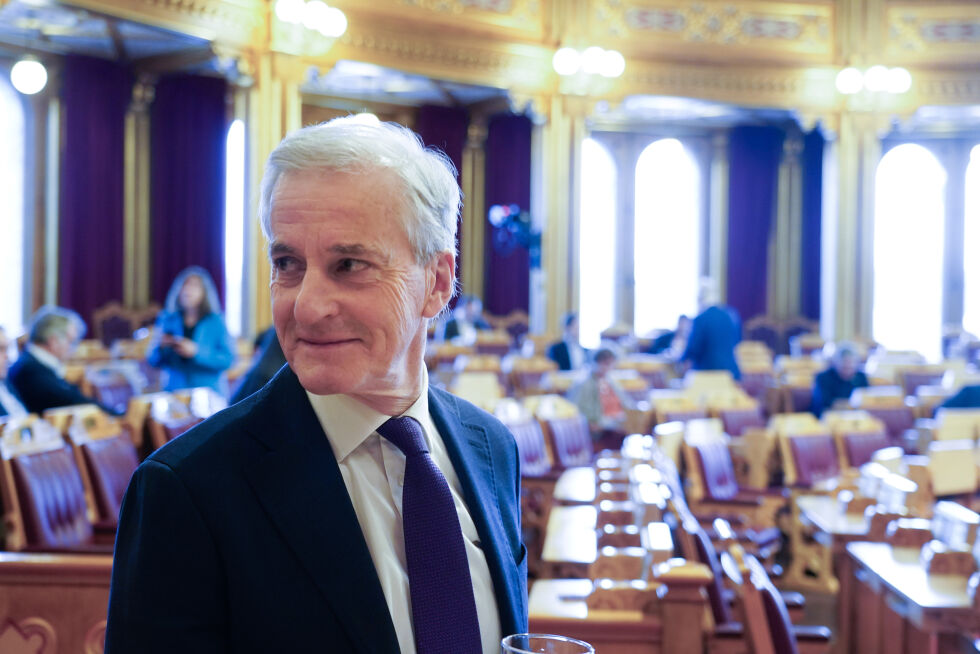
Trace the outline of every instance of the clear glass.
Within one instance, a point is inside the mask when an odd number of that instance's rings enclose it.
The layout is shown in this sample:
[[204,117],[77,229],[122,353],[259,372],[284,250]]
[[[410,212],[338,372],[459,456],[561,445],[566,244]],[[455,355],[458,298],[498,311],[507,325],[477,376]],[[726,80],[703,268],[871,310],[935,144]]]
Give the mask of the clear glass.
[[4,327],[11,340],[20,333],[23,323],[24,299],[23,295],[24,277],[24,145],[25,124],[24,107],[20,95],[13,89],[7,77],[7,71],[3,70],[0,74],[0,151],[0,242],[0,259],[3,263],[3,273],[0,277],[0,326]]
[[579,269],[579,321],[580,341],[583,347],[594,348],[599,346],[601,332],[613,323],[614,315],[615,281],[616,168],[612,158],[606,149],[592,138],[586,138],[582,144],[582,164],[580,196]]
[[892,149],[881,159],[876,172],[874,231],[873,338],[889,350],[916,350],[933,363],[941,358],[943,276],[946,172],[936,157],[926,148],[917,144],[903,144]]
[[560,635],[546,634],[516,634],[505,637],[501,643],[501,654],[594,654],[594,648],[586,642]]
[[656,141],[645,148],[638,160],[635,172],[634,261],[634,332],[643,337],[655,329],[674,329],[681,314],[692,316],[697,313],[697,300],[701,262],[700,171],[694,158],[678,139],[669,138]]

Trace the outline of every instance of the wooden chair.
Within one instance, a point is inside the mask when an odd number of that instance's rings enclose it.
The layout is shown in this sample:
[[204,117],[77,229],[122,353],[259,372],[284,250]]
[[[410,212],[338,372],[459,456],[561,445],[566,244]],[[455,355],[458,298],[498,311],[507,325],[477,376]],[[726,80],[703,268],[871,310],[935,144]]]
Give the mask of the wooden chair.
[[149,437],[149,452],[157,449],[185,432],[200,422],[202,418],[192,414],[188,405],[173,394],[161,393],[152,398],[146,422],[146,432]]
[[491,410],[498,400],[506,396],[497,372],[466,372],[455,375],[449,387],[450,392],[486,410]]
[[138,364],[132,361],[128,371],[126,367],[114,366],[91,366],[87,368],[82,390],[87,393],[101,404],[121,414],[125,412],[131,398],[143,391],[142,384],[133,377],[138,374]]
[[891,443],[896,444],[900,443],[905,432],[914,427],[916,416],[914,407],[907,402],[903,389],[898,386],[871,386],[873,387],[855,389],[850,399],[850,405],[856,409],[863,409],[883,422]]
[[823,350],[826,343],[822,336],[818,333],[812,332],[808,332],[792,336],[788,339],[790,355],[799,357],[810,356]]
[[752,554],[721,552],[721,567],[738,591],[749,651],[753,654],[814,654],[828,652],[831,634],[827,627],[793,626],[783,597],[773,584],[761,563]]
[[947,367],[943,365],[920,365],[916,366],[901,367],[896,370],[896,380],[906,396],[916,396],[919,386],[937,386],[942,384]]
[[207,386],[175,391],[174,396],[188,406],[191,414],[203,420],[228,407],[228,400],[212,388]]
[[56,429],[35,416],[7,422],[0,440],[0,484],[3,500],[6,550],[83,550],[111,552],[111,547],[98,547],[95,543],[95,533],[86,500],[83,480],[70,448]]
[[945,441],[931,442],[928,451],[928,470],[930,474],[930,487],[935,498],[951,496],[964,495],[971,497],[978,489],[978,474],[975,451],[975,443],[971,440]]
[[507,331],[501,330],[494,330],[492,331],[477,331],[474,346],[477,354],[488,355],[494,355],[498,357],[502,357],[510,351],[512,344],[512,337]]
[[108,348],[113,346],[116,341],[122,339],[131,339],[137,328],[136,320],[133,312],[116,301],[112,301],[92,311],[92,317],[93,335]]
[[557,363],[547,357],[539,355],[515,357],[510,360],[510,371],[509,375],[510,383],[516,396],[521,397],[546,393],[543,383],[543,379],[548,373],[559,370]]
[[[486,318],[495,331],[504,331],[509,337],[510,341],[515,347],[524,337],[529,331],[530,320],[528,315],[524,310],[516,309],[504,316],[499,316],[487,315]],[[505,350],[501,355],[506,353]]]
[[692,396],[685,391],[663,390],[655,390],[650,392],[650,403],[653,410],[654,424],[676,421],[684,421],[707,417],[707,410]]
[[837,443],[841,469],[858,468],[872,460],[873,453],[890,445],[884,425],[881,421],[865,411],[826,411],[821,419],[827,424]]
[[618,360],[615,365],[617,369],[626,370],[634,370],[646,383],[649,388],[660,389],[667,388],[672,374],[671,364],[663,360],[650,355],[633,354]]
[[131,478],[139,463],[139,456],[130,434],[128,426],[100,412],[92,412],[74,421],[68,434],[75,458],[84,483],[92,521],[113,529],[117,523],[122,500]]
[[581,414],[569,417],[548,418],[543,420],[544,429],[550,448],[554,455],[554,463],[555,467],[562,470],[572,467],[591,465],[594,454],[592,438],[587,419]]

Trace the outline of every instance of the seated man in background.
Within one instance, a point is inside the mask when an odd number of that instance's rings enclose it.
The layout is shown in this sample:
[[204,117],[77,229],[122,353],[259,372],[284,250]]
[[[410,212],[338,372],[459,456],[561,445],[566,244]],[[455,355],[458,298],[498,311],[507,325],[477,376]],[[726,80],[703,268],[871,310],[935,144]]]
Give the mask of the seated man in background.
[[453,313],[453,318],[446,322],[443,336],[443,340],[448,341],[456,339],[465,344],[472,344],[476,339],[476,331],[481,330],[489,330],[493,328],[483,317],[483,303],[478,297],[465,295],[460,297]]
[[654,338],[650,346],[647,350],[647,354],[661,354],[673,358],[677,358],[683,353],[686,348],[687,340],[691,330],[691,318],[686,315],[680,315],[675,330],[671,331],[667,331]]
[[563,317],[563,339],[549,346],[547,356],[558,364],[560,370],[566,371],[580,369],[584,367],[588,359],[586,350],[579,343],[579,321],[576,313],[570,312]]
[[625,434],[623,430],[627,415],[625,410],[634,408],[634,402],[609,376],[616,359],[615,353],[607,348],[601,348],[595,353],[590,375],[569,389],[566,397],[577,406],[582,414],[587,418],[594,439],[600,443],[598,449],[610,448],[614,449],[619,447]]
[[980,385],[966,385],[939,405],[939,408],[980,408]]
[[[39,309],[32,318],[29,334],[29,341],[24,351],[10,369],[9,382],[29,412],[39,414],[50,408],[89,403],[99,404],[96,400],[83,394],[79,387],[65,380],[65,365],[87,329],[85,324],[78,314],[68,309],[50,306]],[[100,405],[103,410],[113,414],[118,413],[107,407]]]
[[0,418],[7,416],[20,417],[28,413],[19,398],[16,392],[8,383],[7,375],[8,371],[10,342],[3,328],[0,326]]
[[868,380],[864,372],[858,370],[859,358],[856,348],[848,343],[840,343],[834,349],[831,359],[830,367],[817,375],[814,380],[814,385],[811,406],[811,411],[819,418],[825,410],[832,407],[833,403],[838,400],[847,400],[855,389],[869,386]]

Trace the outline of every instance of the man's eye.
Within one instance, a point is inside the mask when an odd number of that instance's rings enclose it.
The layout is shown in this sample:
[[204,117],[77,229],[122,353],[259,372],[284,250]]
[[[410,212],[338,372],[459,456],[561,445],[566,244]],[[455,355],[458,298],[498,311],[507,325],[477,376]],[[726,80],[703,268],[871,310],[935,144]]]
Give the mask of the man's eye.
[[367,268],[368,264],[361,260],[350,258],[344,258],[338,264],[338,272],[349,273],[358,272]]
[[295,257],[287,256],[273,258],[273,266],[276,272],[294,272],[299,266],[299,262]]

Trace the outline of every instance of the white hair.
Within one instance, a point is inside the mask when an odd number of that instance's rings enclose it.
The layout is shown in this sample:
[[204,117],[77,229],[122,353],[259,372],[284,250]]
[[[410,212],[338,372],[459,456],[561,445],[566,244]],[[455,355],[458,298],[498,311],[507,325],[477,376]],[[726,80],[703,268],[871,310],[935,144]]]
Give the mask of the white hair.
[[259,212],[262,229],[267,239],[271,240],[272,197],[279,180],[288,172],[316,170],[354,174],[388,171],[403,183],[406,209],[404,216],[405,228],[417,262],[423,265],[439,252],[456,252],[455,242],[461,198],[454,165],[445,154],[434,148],[426,148],[417,135],[409,129],[394,123],[365,124],[343,116],[321,124],[306,127],[287,135],[268,158],[262,183]]

